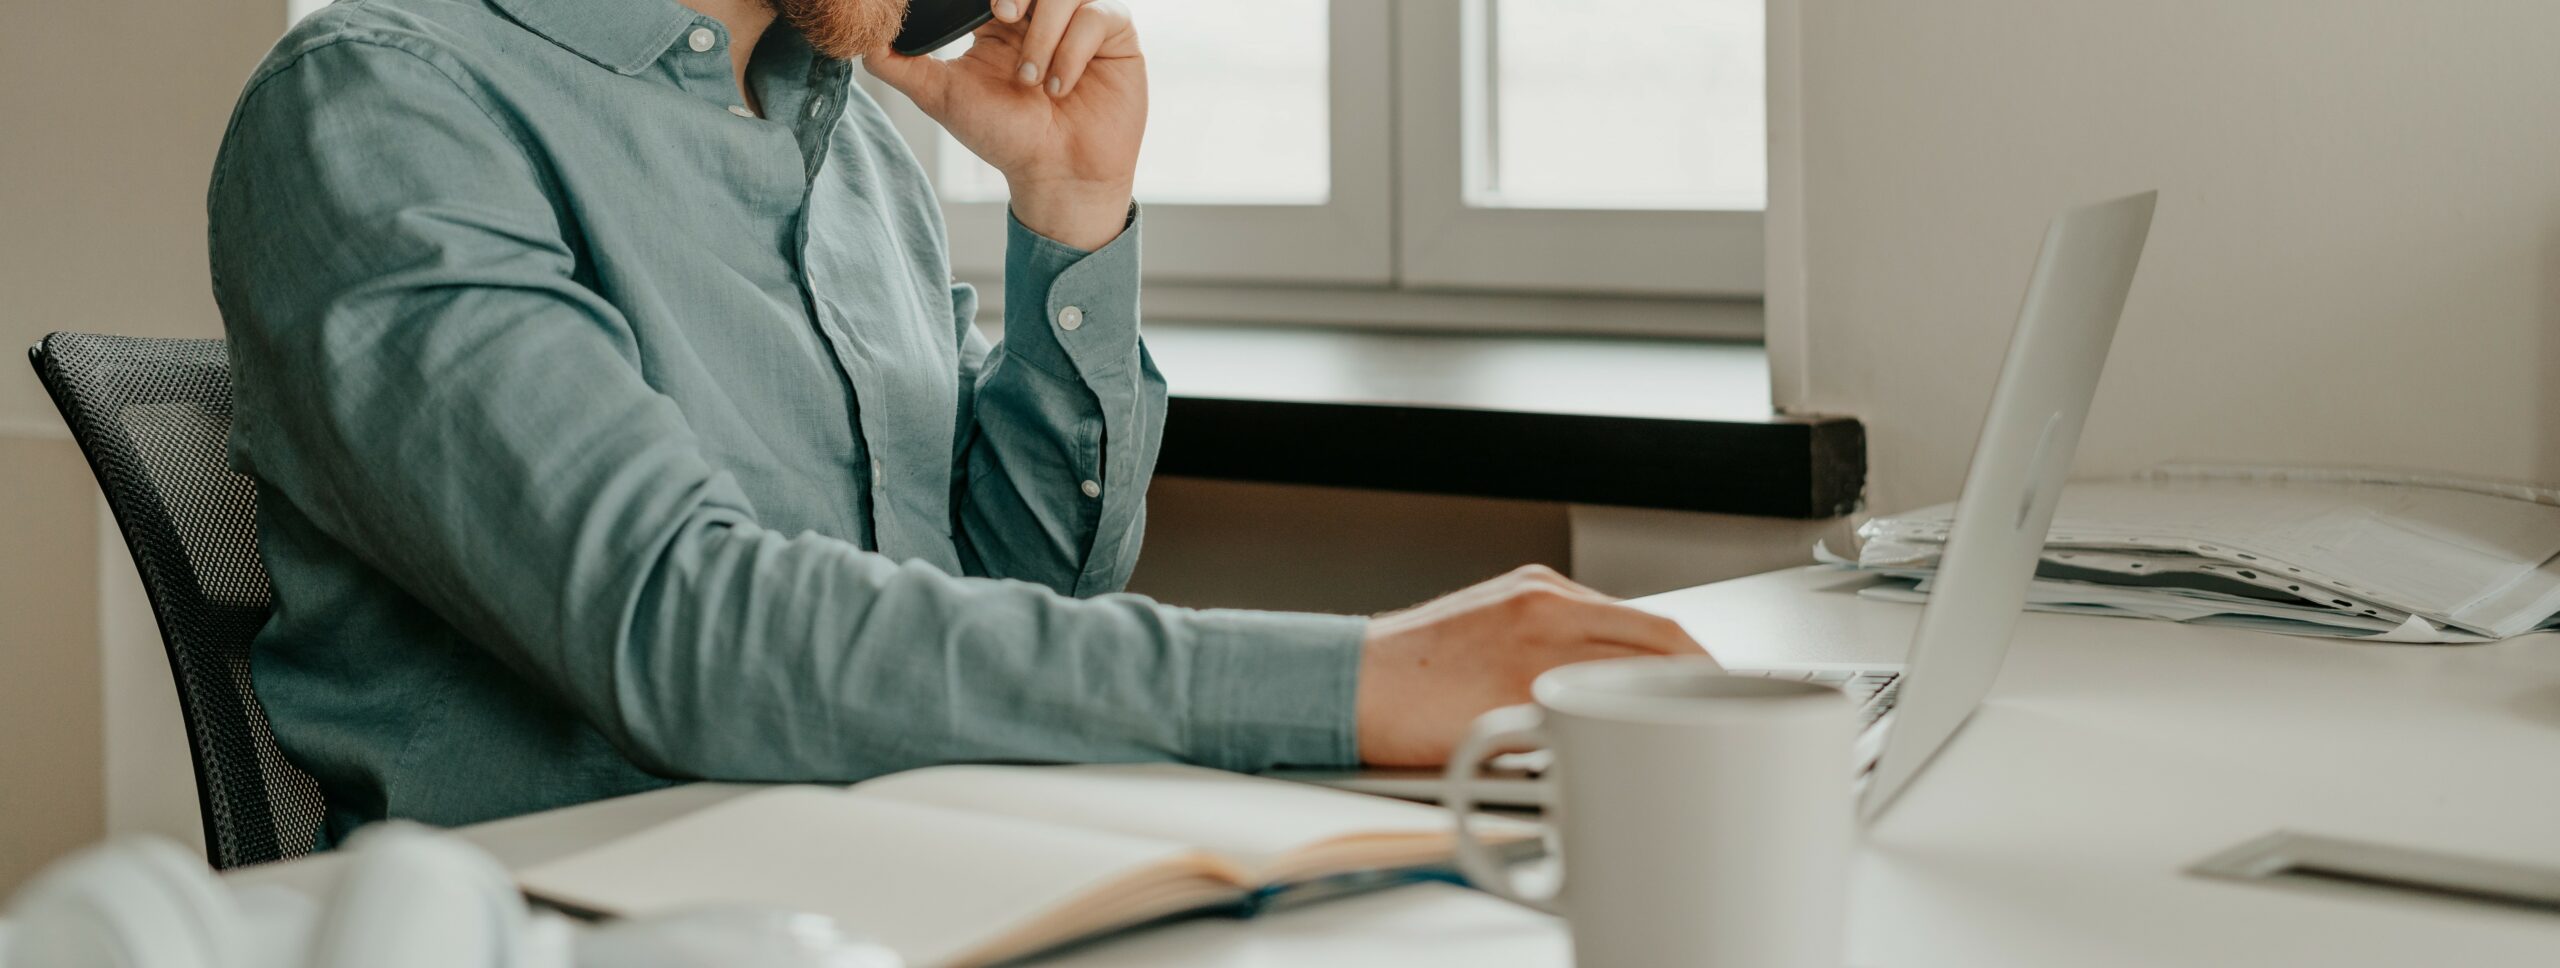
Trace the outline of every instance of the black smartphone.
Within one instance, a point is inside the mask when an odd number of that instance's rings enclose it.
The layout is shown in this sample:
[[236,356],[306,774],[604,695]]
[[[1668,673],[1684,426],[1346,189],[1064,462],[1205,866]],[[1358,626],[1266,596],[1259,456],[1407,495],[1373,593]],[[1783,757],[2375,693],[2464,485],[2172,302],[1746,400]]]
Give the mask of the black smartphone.
[[911,0],[907,8],[904,24],[890,46],[895,53],[907,56],[921,56],[945,46],[993,19],[990,0]]

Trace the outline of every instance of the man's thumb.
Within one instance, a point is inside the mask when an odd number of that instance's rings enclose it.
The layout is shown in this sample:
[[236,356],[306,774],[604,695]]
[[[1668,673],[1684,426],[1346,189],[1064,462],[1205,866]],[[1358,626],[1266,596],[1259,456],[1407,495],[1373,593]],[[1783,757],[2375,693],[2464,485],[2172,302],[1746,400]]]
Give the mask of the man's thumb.
[[867,71],[930,113],[937,109],[951,66],[928,55],[911,57],[898,54],[884,46],[862,56],[862,63]]

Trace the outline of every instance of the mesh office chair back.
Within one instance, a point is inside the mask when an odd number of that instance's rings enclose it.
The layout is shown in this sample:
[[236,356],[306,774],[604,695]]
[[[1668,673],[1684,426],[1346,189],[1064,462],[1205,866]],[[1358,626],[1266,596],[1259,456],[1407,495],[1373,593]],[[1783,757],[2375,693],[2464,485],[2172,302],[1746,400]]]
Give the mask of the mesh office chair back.
[[301,855],[312,850],[323,815],[324,801],[315,780],[285,759],[250,683],[250,641],[269,615],[272,600],[268,577],[257,554],[254,483],[227,467],[226,441],[232,414],[232,393],[224,344],[218,340],[153,339],[55,332],[30,349],[30,358],[94,471],[138,568],[171,662],[194,764],[208,854],[214,867],[229,868]]

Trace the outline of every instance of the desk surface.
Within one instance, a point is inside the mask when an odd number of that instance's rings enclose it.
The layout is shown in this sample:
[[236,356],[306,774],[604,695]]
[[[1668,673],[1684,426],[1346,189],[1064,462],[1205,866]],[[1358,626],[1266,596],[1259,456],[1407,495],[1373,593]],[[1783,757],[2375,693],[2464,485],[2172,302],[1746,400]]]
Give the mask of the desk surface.
[[[2560,866],[2560,640],[2544,634],[2486,646],[2378,646],[2107,618],[2026,615],[2002,682],[1975,720],[1868,835],[1853,872],[1851,963],[1872,966],[2546,964],[2560,948],[2560,917],[2441,903],[2305,892],[2197,879],[2179,872],[2201,857],[2279,827]],[[1426,886],[1241,922],[1191,922],[1082,950],[1054,963],[1078,965],[1565,965],[1566,940],[1557,922],[1467,891]],[[1642,602],[1679,618],[1735,664],[1898,659],[1919,609],[1853,597],[1854,576],[1804,568],[1672,593]],[[738,787],[699,785],[468,828],[462,833],[510,864],[534,863],[736,794]],[[233,873],[234,882],[320,884],[331,859],[313,858]]]

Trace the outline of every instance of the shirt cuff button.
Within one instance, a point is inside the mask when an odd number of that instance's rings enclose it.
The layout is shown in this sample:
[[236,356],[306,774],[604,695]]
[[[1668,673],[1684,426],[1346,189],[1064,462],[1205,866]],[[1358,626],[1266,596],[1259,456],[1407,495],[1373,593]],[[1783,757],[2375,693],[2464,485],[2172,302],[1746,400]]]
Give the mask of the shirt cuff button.
[[1101,487],[1096,481],[1088,479],[1081,483],[1081,491],[1086,497],[1091,498],[1099,497],[1101,493]]
[[1070,305],[1061,309],[1058,314],[1057,321],[1060,328],[1070,332],[1078,330],[1084,321],[1084,314],[1080,308]]

